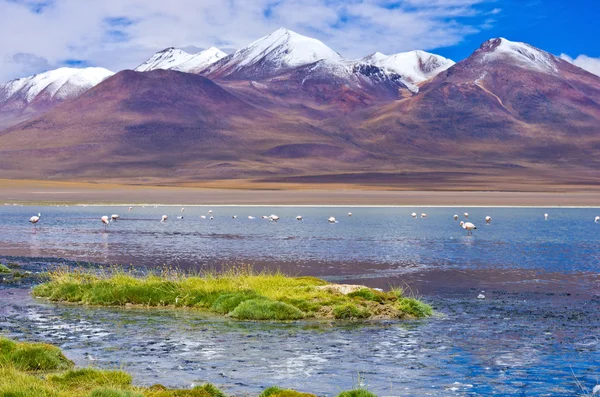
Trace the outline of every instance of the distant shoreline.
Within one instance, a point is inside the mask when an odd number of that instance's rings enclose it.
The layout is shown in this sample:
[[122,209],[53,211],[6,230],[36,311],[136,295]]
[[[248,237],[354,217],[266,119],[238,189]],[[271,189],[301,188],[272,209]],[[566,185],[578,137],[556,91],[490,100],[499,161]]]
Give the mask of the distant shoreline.
[[96,184],[90,183],[8,180],[0,180],[0,203],[38,205],[76,204],[95,205],[134,205],[189,206],[199,205],[244,206],[334,206],[350,207],[354,206],[407,207],[411,206],[428,207],[532,207],[544,208],[587,207],[593,208],[600,207],[600,189],[590,190],[546,191],[497,191],[439,190],[435,191],[415,190],[395,190],[370,186],[336,185],[325,186],[317,185],[259,184],[255,186],[249,183],[238,183],[242,187],[237,189],[235,180],[228,183],[200,184],[196,186],[134,186],[114,184]]

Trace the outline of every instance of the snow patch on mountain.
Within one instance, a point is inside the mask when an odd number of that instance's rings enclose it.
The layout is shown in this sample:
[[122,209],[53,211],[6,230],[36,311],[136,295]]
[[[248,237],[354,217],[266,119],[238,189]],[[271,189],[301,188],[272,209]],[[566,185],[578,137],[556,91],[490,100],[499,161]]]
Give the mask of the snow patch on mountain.
[[202,70],[223,58],[228,55],[226,53],[214,47],[208,49],[194,55],[186,61],[174,67],[172,69],[184,72],[193,72]]
[[106,69],[98,67],[92,67],[80,69],[64,67],[24,78],[15,79],[4,84],[0,85],[0,102],[5,102],[12,99],[18,99],[23,101],[28,104],[41,95],[46,99],[68,99],[76,97],[114,74],[114,73]]
[[522,42],[513,42],[503,38],[490,39],[482,45],[480,50],[485,52],[482,58],[483,63],[498,59],[508,60],[521,67],[542,71],[548,73],[558,73],[558,69],[556,65],[556,57],[548,53]]
[[264,76],[273,75],[288,69],[311,64],[321,60],[334,61],[342,60],[342,56],[318,40],[304,36],[284,28],[280,28],[274,32],[257,40],[249,45],[237,51],[233,54],[218,62],[204,72],[206,74],[214,73],[227,76],[237,73],[244,74],[260,74]]
[[136,71],[142,72],[160,69],[172,69],[191,59],[194,55],[188,53],[178,48],[171,47],[158,52],[146,61],[134,69]]
[[366,57],[360,61],[384,68],[401,76],[403,80],[414,86],[423,82],[435,76],[441,72],[451,67],[456,62],[438,55],[429,53],[424,51],[417,50],[415,51],[405,52],[392,55],[387,55],[377,52]]

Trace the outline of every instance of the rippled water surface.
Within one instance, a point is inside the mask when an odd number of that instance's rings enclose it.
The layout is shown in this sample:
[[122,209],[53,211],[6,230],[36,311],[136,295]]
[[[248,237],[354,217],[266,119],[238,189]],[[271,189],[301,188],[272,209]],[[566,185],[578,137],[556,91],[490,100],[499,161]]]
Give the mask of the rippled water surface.
[[[461,268],[494,267],[536,269],[564,272],[598,271],[600,267],[600,225],[593,222],[600,209],[434,208],[286,208],[242,207],[188,207],[182,214],[179,207],[137,207],[130,211],[125,207],[26,207],[0,206],[0,253],[42,257],[54,256],[77,260],[109,263],[157,265],[165,264],[186,266],[207,263],[243,260],[277,262],[359,262],[420,269],[432,266]],[[459,214],[462,220],[464,211],[469,213],[469,220],[479,226],[471,238],[452,219],[452,214]],[[122,218],[105,230],[100,221],[101,215],[119,214]],[[43,215],[36,231],[26,220],[38,211]],[[277,222],[270,222],[259,218],[274,212],[282,218]],[[413,219],[408,215],[414,211],[419,214],[426,212],[429,217]],[[339,223],[329,225],[327,218],[335,216]],[[484,217],[488,215],[493,218],[491,225],[485,225]],[[163,214],[170,215],[166,223],[158,222]],[[214,220],[208,220],[208,210],[213,210]],[[305,218],[300,223],[294,219],[298,214]],[[544,212],[549,213],[549,221],[544,221]],[[346,215],[350,210],[354,214],[351,218]],[[175,218],[184,215],[183,221]]]
[[[125,207],[22,207],[0,206],[0,257],[20,262],[28,269],[55,258],[94,262],[145,265],[176,264],[193,267],[220,263],[246,261],[288,268],[304,274],[315,274],[334,280],[341,279],[384,288],[408,280],[435,307],[437,315],[426,320],[369,324],[335,324],[323,323],[259,324],[216,319],[188,311],[90,308],[49,304],[33,300],[25,289],[0,289],[0,332],[25,339],[57,342],[78,365],[96,365],[104,368],[125,367],[140,384],[162,383],[173,387],[211,381],[237,395],[254,394],[273,384],[331,395],[356,384],[358,377],[380,396],[456,395],[460,396],[517,395],[577,396],[576,376],[589,388],[600,382],[600,225],[592,222],[599,209],[424,208],[319,208],[187,207],[180,221],[180,207],[135,207],[130,213]],[[469,237],[451,217],[466,212],[479,228]],[[99,217],[119,213],[122,218],[104,230]],[[26,220],[39,211],[43,215],[36,231]],[[274,212],[282,218],[276,223],[259,219]],[[427,218],[411,219],[412,212],[427,212]],[[212,208],[215,220],[201,219]],[[335,216],[340,223],[328,224],[327,217]],[[167,223],[158,222],[162,214],[170,215]],[[485,225],[484,216],[493,216],[492,224]],[[305,217],[303,222],[295,221],[296,214]],[[476,299],[483,290],[486,300]]]

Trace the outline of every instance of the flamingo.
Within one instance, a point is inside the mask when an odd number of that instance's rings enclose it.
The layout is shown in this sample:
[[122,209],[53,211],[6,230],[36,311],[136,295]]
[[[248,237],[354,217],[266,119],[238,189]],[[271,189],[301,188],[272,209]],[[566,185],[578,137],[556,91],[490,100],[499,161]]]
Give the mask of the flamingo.
[[490,216],[486,216],[485,218],[486,224],[490,224],[492,219]]
[[206,216],[205,215],[201,215],[200,218],[202,219],[206,219]]
[[109,217],[107,216],[102,216],[101,218],[101,222],[104,224],[105,228],[106,230],[106,228],[109,224]]
[[184,212],[185,210],[185,208],[181,208],[180,212]]
[[544,215],[544,219],[547,220],[548,220],[548,215],[546,212]]
[[269,216],[264,215],[263,214],[262,219],[269,219]]
[[111,219],[112,221],[116,221],[121,217],[117,214],[113,214],[111,215]]
[[467,235],[472,235],[472,231],[478,228],[471,222],[466,222],[466,223],[461,221],[460,224],[460,225],[463,229],[467,230]]
[[254,220],[256,218],[252,216],[248,216],[249,221],[250,220]]
[[303,219],[303,217],[299,215],[296,217],[297,222],[298,221],[302,221]]
[[466,211],[464,214],[464,216],[467,220],[469,216],[469,215]]
[[214,217],[212,216],[210,216],[209,220],[214,220]]
[[36,216],[32,216],[29,221],[29,222],[33,224],[35,228],[37,227],[36,225],[39,221],[41,217],[41,213],[37,213],[39,214]]
[[352,212],[349,212],[348,215],[350,217],[352,217]]
[[161,221],[159,222],[163,222],[163,223],[167,221],[168,217],[168,215],[164,215],[161,217]]
[[213,212],[213,210],[210,210],[209,209],[208,214],[212,214]]
[[600,223],[600,216],[596,216],[594,222],[596,223]]
[[233,219],[237,219],[237,215],[233,215],[232,218]]
[[270,221],[274,221],[276,222],[280,219],[278,215],[273,214],[268,217],[268,218]]
[[331,223],[339,223],[336,220],[336,218],[332,216],[333,217],[328,218],[328,222]]
[[410,214],[412,215],[411,216],[412,218],[416,218],[417,216],[418,215],[414,212]]
[[455,221],[458,220],[459,217],[456,213],[453,217],[453,218]]
[[129,212],[132,211],[133,207],[130,206],[128,209]]
[[182,216],[177,216],[177,219],[182,220],[185,218]]
[[425,213],[421,213],[421,218],[426,218],[427,216],[427,214]]

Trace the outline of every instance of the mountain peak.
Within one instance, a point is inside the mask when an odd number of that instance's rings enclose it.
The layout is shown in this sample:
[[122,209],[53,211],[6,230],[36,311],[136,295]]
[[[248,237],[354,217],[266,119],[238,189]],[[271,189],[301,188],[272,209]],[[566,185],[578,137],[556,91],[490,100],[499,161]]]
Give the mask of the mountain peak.
[[227,56],[227,54],[219,49],[215,47],[211,47],[192,56],[187,60],[176,66],[171,68],[174,70],[190,73],[197,73],[205,69],[216,62],[223,58]]
[[206,71],[207,75],[232,78],[245,78],[270,77],[296,67],[307,65],[323,60],[336,62],[343,59],[340,55],[320,41],[297,33],[285,28],[280,28],[275,31],[255,41],[219,62]]
[[514,42],[502,37],[489,39],[481,45],[474,55],[483,54],[480,61],[485,62],[500,60],[508,61],[519,67],[534,69],[550,73],[557,73],[556,61],[556,57],[544,51],[523,42]]
[[100,67],[77,68],[65,67],[60,68],[36,74],[28,77],[16,79],[0,85],[0,100],[5,100],[17,97],[27,103],[32,102],[39,94],[44,93],[46,97],[52,98],[63,99],[71,98],[92,87],[115,73]]
[[158,69],[171,69],[190,59],[193,55],[174,47],[169,47],[156,53],[150,58],[134,69],[136,71],[143,72]]
[[360,61],[373,64],[393,72],[401,76],[403,80],[411,84],[418,84],[432,77],[454,65],[454,61],[438,55],[419,50],[404,52],[391,55],[387,55],[377,52],[366,57]]

